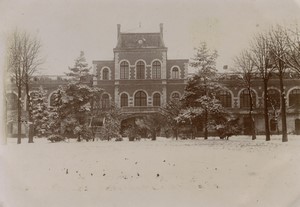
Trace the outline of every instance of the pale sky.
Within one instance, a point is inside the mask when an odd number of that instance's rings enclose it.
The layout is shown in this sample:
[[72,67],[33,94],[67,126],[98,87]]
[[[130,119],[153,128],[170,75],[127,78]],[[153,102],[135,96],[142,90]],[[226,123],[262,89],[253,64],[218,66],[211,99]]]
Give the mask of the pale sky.
[[68,71],[68,66],[73,66],[75,60],[82,49],[85,53],[88,63],[92,67],[92,60],[113,60],[113,50],[117,42],[117,24],[121,24],[121,32],[134,32],[141,22],[143,31],[154,32],[159,32],[159,23],[164,23],[164,38],[165,44],[168,48],[168,58],[191,58],[193,54],[193,48],[203,41],[207,42],[209,47],[218,51],[219,55],[217,66],[221,70],[223,65],[232,66],[232,60],[242,49],[246,48],[252,35],[274,23],[287,24],[299,22],[300,18],[300,0],[153,0],[149,1],[143,0],[34,0],[0,0],[0,41],[1,67],[3,64],[5,36],[14,29],[25,30],[40,39],[42,44],[42,55],[45,59],[42,74],[62,74]]

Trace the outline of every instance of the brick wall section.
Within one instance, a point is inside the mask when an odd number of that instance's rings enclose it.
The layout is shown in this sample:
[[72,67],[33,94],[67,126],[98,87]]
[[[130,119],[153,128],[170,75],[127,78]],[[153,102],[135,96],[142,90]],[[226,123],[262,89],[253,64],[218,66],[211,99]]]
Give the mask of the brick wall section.
[[158,49],[149,49],[147,50],[141,50],[127,51],[119,52],[119,61],[121,61],[124,59],[128,60],[130,63],[130,65],[134,66],[137,60],[141,59],[145,61],[147,65],[151,65],[151,62],[155,59],[162,60],[162,52],[166,50]]
[[94,67],[97,67],[93,70],[97,73],[95,74],[98,80],[101,80],[102,78],[102,73],[101,75],[100,71],[103,67],[107,67],[110,68],[110,79],[113,80],[114,80],[115,76],[114,62],[113,60],[109,61],[93,61],[93,63]]
[[180,70],[180,78],[183,79],[187,77],[186,71],[187,73],[186,66],[187,68],[186,63],[188,63],[188,59],[180,59],[176,60],[167,60],[167,79],[171,79],[171,68],[174,66],[178,66]]

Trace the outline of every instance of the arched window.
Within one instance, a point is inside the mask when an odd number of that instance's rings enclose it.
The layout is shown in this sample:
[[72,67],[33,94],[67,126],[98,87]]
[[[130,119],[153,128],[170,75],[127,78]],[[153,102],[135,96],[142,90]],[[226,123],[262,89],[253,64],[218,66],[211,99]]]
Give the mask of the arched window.
[[139,61],[136,66],[136,78],[139,79],[145,79],[145,66],[144,62],[140,61]]
[[172,70],[171,75],[172,79],[179,79],[179,68],[178,67],[174,67]]
[[180,98],[180,94],[176,92],[174,92],[171,97],[172,100],[179,101]]
[[299,108],[300,106],[300,89],[294,89],[290,92],[289,97],[289,106],[293,106],[297,108]]
[[[249,93],[247,89],[245,89],[245,91],[244,89],[240,95],[240,107],[242,108],[246,108],[250,107],[250,98]],[[253,108],[257,107],[256,106],[256,96],[254,92],[252,91],[251,90],[252,98]]]
[[134,105],[137,106],[147,106],[147,97],[146,93],[142,91],[138,91],[135,95],[134,100]]
[[102,72],[102,80],[109,80],[109,72],[108,68],[104,68]]
[[276,109],[280,108],[280,95],[279,91],[278,91],[274,89],[269,89],[268,92],[268,108],[276,108]]
[[129,77],[129,66],[128,62],[124,61],[122,61],[120,65],[120,79],[128,79]]
[[155,61],[154,63],[153,61],[152,68],[152,78],[155,79],[160,79],[161,77],[161,65],[159,61]]
[[217,95],[217,99],[220,100],[221,103],[223,107],[231,107],[232,105],[232,101],[230,92],[226,91],[220,91]]
[[160,106],[161,104],[161,97],[159,93],[155,93],[153,96],[153,106]]
[[110,105],[109,100],[109,95],[108,94],[104,94],[102,95],[101,104],[103,109],[109,108]]
[[17,104],[18,99],[17,95],[13,93],[9,93],[5,96],[7,97],[7,109],[10,110],[16,110],[17,108],[17,106],[18,102]]
[[121,95],[121,107],[129,106],[128,105],[128,95],[124,93]]

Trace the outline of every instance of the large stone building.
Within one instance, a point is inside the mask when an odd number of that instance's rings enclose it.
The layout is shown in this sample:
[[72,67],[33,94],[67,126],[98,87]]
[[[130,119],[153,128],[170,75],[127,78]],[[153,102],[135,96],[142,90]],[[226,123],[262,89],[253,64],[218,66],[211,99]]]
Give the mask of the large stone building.
[[113,101],[120,107],[124,113],[142,113],[157,112],[161,106],[165,104],[172,98],[178,98],[183,94],[188,72],[188,59],[168,59],[167,54],[168,50],[164,43],[163,36],[163,24],[160,24],[160,31],[156,33],[121,33],[121,25],[117,25],[117,46],[113,49],[114,55],[114,60],[97,60],[93,61],[94,72],[97,78],[93,84],[105,89],[106,93],[102,96],[102,103],[107,105],[109,101]]
[[[95,77],[93,84],[105,90],[101,98],[101,104],[103,108],[109,107],[112,102],[121,108],[125,123],[145,114],[160,112],[161,108],[171,99],[178,99],[183,95],[188,75],[188,59],[168,59],[167,53],[168,51],[163,40],[163,26],[161,23],[159,32],[153,33],[125,33],[121,32],[121,26],[117,25],[117,42],[116,46],[113,50],[114,56],[113,60],[97,60],[93,61],[93,68]],[[225,74],[220,80],[224,85],[226,89],[218,96],[225,108],[231,113],[239,117],[244,134],[250,134],[250,121],[248,117],[249,103],[249,97],[245,88],[238,84],[238,79],[236,74]],[[295,74],[286,74],[284,81],[287,109],[287,117],[288,133],[293,133],[300,134],[300,76]],[[270,129],[273,134],[280,133],[281,123],[280,113],[279,82],[278,77],[272,76],[269,82],[269,95],[277,102],[276,111],[269,105],[270,121]],[[264,97],[262,80],[258,77],[254,80],[253,89],[255,107],[253,113],[255,118],[257,133],[264,134],[263,97]],[[64,77],[48,77],[34,77],[31,87],[34,89],[42,86],[47,92],[48,99],[50,105],[52,95],[59,85],[68,83]],[[14,114],[16,110],[16,101],[17,97],[15,91],[12,86],[12,90],[7,91],[8,109],[8,114]],[[16,122],[8,120],[8,134],[12,135],[16,133]],[[199,127],[199,134],[203,130]],[[24,103],[26,103],[26,97],[24,97]]]

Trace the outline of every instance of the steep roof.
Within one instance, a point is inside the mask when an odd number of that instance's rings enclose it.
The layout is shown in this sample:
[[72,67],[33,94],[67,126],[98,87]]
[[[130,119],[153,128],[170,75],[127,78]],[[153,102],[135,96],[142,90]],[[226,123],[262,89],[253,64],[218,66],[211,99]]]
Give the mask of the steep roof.
[[119,35],[118,42],[116,48],[117,49],[128,49],[147,48],[165,48],[165,47],[161,33],[120,33]]

